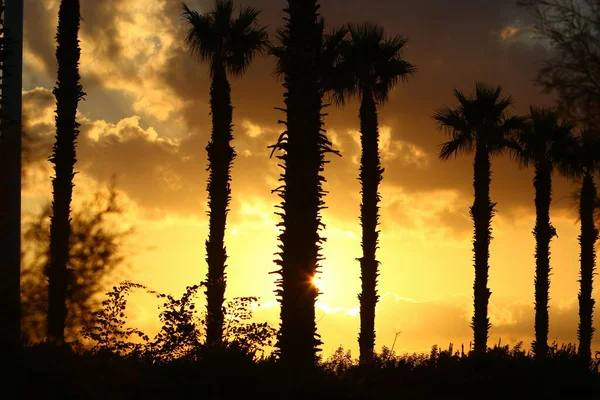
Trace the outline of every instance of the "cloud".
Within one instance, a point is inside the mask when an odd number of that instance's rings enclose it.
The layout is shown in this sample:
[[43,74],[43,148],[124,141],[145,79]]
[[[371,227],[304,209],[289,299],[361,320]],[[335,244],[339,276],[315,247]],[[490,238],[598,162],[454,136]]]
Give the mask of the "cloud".
[[[391,291],[382,295],[376,310],[376,347],[379,351],[383,345],[391,347],[396,332],[400,332],[395,345],[395,352],[400,353],[417,351],[428,352],[434,343],[445,349],[450,341],[454,344],[455,351],[463,344],[467,352],[472,338],[472,331],[470,327],[472,312],[472,301],[470,297],[450,294],[444,294],[434,299],[420,300],[403,297]],[[504,299],[495,299],[490,306],[490,318],[492,324],[488,346],[492,347],[498,343],[514,345],[523,340],[525,349],[529,349],[534,337],[533,323],[534,309],[532,303],[522,302],[511,302]],[[359,327],[359,307],[339,308],[323,303],[317,303],[318,332],[322,334],[324,342],[323,354],[326,358],[341,344],[357,356],[358,346],[355,339],[358,335]],[[566,343],[577,343],[576,331],[578,318],[576,300],[562,304],[550,304],[550,329],[549,342]],[[257,311],[257,318],[263,318],[277,324],[279,307],[278,303],[270,303]],[[600,338],[595,337],[592,348],[600,348]],[[596,311],[595,318],[599,317],[600,313]]]
[[[206,168],[207,164],[206,153],[207,136],[203,134],[194,134],[181,138],[173,138],[162,134],[152,126],[143,126],[143,117],[133,114],[114,123],[99,119],[93,119],[79,112],[80,132],[77,148],[78,159],[76,170],[86,177],[106,182],[115,173],[118,178],[119,188],[151,214],[160,215],[171,213],[186,215],[204,215],[206,210]],[[246,127],[262,133],[256,137],[240,132],[232,142],[240,156],[234,162],[232,187],[234,203],[232,218],[237,218],[238,210],[250,196],[271,199],[266,204],[272,205],[278,198],[270,195],[279,173],[275,160],[269,159],[270,150],[266,147],[276,141],[277,130],[269,127],[261,127],[247,120]],[[41,173],[39,183],[48,189],[47,178],[51,168],[47,160],[54,142],[54,97],[48,89],[36,88],[24,93],[24,110],[26,122],[26,171],[32,175]]]
[[[410,5],[395,22],[386,18],[399,6],[380,0],[382,7],[374,8],[355,2],[343,4],[349,14],[380,21],[390,33],[401,33],[411,37],[404,57],[419,66],[418,74],[393,92],[390,102],[380,109],[381,149],[386,181],[416,193],[440,190],[459,190],[463,196],[471,196],[472,161],[469,157],[443,165],[436,160],[439,145],[445,138],[438,133],[431,118],[434,109],[444,104],[453,104],[452,91],[455,87],[465,91],[471,91],[474,78],[500,84],[517,99],[519,106],[515,111],[526,110],[530,102],[547,102],[530,83],[536,68],[535,62],[544,56],[544,51],[537,48],[507,47],[498,42],[498,33],[503,31],[506,38],[515,35],[527,21],[522,10],[508,0],[494,3],[493,11],[473,1],[452,5],[436,0]],[[88,100],[80,108],[87,115],[95,109],[93,119],[115,123],[135,115],[139,117],[141,125],[150,126],[163,137],[185,140],[201,153],[210,133],[208,97],[210,83],[206,67],[190,55],[184,40],[186,27],[181,19],[179,4],[162,0],[142,9],[127,2],[90,2],[83,5],[81,36],[83,51],[81,69]],[[259,57],[244,79],[232,80],[232,96],[237,133],[268,137],[272,145],[281,129],[270,130],[282,116],[274,107],[282,105],[282,85],[272,74],[274,59]],[[353,179],[361,149],[343,138],[351,130],[354,143],[358,140],[358,104],[353,100],[343,109],[330,107],[325,126],[346,159],[328,166],[326,174]],[[507,159],[501,158],[493,162],[494,179],[492,183],[493,196],[501,213],[520,206],[532,207],[531,178]],[[43,21],[35,27],[37,36],[29,38],[25,48],[32,58],[42,60],[50,79],[55,73],[52,39],[56,22],[51,17],[56,13],[58,1],[45,0]],[[255,5],[264,10],[260,21],[271,26],[279,26],[283,11],[262,0]],[[247,165],[243,160],[257,155],[244,144],[238,143],[244,138],[237,134],[235,144],[239,154],[238,163]],[[342,3],[335,1],[322,6],[332,26],[342,22],[333,10]],[[424,30],[416,21],[425,19],[432,22],[432,29]],[[557,193],[570,191],[570,184],[556,186]],[[190,2],[191,8],[206,8],[205,2]],[[33,12],[26,16],[33,30]],[[259,164],[272,172],[267,162]],[[354,161],[354,165],[345,164],[345,160]],[[458,51],[455,46],[459,41],[462,45]]]

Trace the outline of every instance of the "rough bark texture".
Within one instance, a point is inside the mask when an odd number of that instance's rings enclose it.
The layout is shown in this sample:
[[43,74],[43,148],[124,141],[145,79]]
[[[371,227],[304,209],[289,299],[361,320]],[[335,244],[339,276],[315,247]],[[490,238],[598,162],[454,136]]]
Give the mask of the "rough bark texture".
[[56,39],[58,43],[56,53],[58,68],[58,76],[56,86],[53,92],[56,98],[56,131],[55,142],[50,160],[54,165],[55,176],[52,180],[53,190],[52,216],[50,230],[50,264],[48,269],[49,287],[48,330],[48,341],[62,345],[64,341],[64,331],[67,312],[66,303],[68,284],[68,272],[67,267],[69,250],[70,224],[70,206],[72,198],[74,167],[76,160],[76,143],[79,132],[79,125],[76,120],[76,113],[79,100],[84,97],[78,69],[80,54],[78,35],[80,23],[80,2],[76,0],[62,0],[60,5],[58,27]]
[[474,351],[478,354],[484,354],[487,349],[487,342],[490,325],[488,314],[488,305],[491,292],[487,286],[489,266],[489,246],[491,238],[491,221],[494,211],[495,204],[491,202],[490,197],[491,167],[488,148],[478,141],[475,154],[474,169],[474,203],[470,210],[474,223],[474,267],[475,271],[474,290],[474,315],[472,319],[472,326],[474,333]]
[[594,331],[593,324],[593,312],[595,301],[592,297],[593,285],[593,278],[595,270],[595,262],[596,258],[595,249],[595,244],[598,238],[598,231],[595,226],[594,221],[594,214],[596,191],[593,175],[588,168],[584,174],[580,200],[580,207],[581,233],[579,239],[581,249],[580,260],[580,291],[578,296],[579,302],[579,315],[580,319],[578,328],[579,350],[579,354],[583,361],[591,361],[591,344]]
[[227,259],[224,237],[229,204],[231,199],[230,174],[232,163],[235,157],[235,152],[230,143],[233,138],[232,133],[232,115],[233,109],[230,96],[231,91],[224,66],[219,64],[213,72],[213,79],[210,92],[210,101],[213,128],[211,139],[206,149],[208,154],[209,165],[208,169],[209,175],[207,189],[209,196],[209,235],[206,246],[208,270],[206,282],[207,312],[207,345],[219,345],[222,341],[224,316],[223,307],[226,284],[225,264]]
[[550,222],[551,184],[551,168],[545,154],[537,156],[534,180],[535,195],[536,223],[533,233],[536,241],[536,269],[534,282],[535,286],[535,339],[533,343],[533,350],[536,358],[544,358],[548,352],[549,310],[550,264],[550,244],[553,234]]
[[2,16],[0,23],[3,35],[0,39],[1,84],[0,130],[0,320],[0,346],[5,349],[16,348],[20,340],[20,264],[21,234],[21,157],[22,61],[23,13],[23,1],[11,0],[4,10],[4,1],[0,1]]
[[359,361],[361,365],[368,365],[373,363],[373,358],[375,342],[375,309],[379,297],[376,289],[379,263],[376,258],[376,251],[378,247],[378,239],[379,233],[377,229],[379,217],[379,208],[378,204],[380,199],[378,188],[382,178],[383,169],[380,164],[380,159],[378,146],[379,138],[377,112],[376,106],[371,91],[366,90],[363,94],[360,109],[361,139],[362,154],[359,180],[362,185],[361,219],[362,233],[362,244],[363,256],[359,259],[361,268],[361,293],[358,297],[360,302],[360,321],[359,346],[360,354]]
[[287,128],[275,147],[284,151],[280,157],[284,171],[280,179],[284,184],[278,191],[282,200],[280,212],[282,232],[279,237],[280,258],[275,261],[281,268],[275,272],[281,275],[276,292],[281,306],[281,322],[277,346],[283,364],[296,367],[308,367],[315,363],[321,342],[316,330],[315,307],[318,290],[313,281],[319,266],[322,239],[318,232],[322,226],[320,211],[323,207],[323,194],[322,183],[325,179],[321,175],[325,161],[324,156],[330,145],[322,129],[322,94],[320,89],[318,61],[322,38],[322,33],[317,21],[319,5],[313,0],[289,0],[286,11],[289,15],[286,26],[288,36],[284,43],[286,50],[283,66]]

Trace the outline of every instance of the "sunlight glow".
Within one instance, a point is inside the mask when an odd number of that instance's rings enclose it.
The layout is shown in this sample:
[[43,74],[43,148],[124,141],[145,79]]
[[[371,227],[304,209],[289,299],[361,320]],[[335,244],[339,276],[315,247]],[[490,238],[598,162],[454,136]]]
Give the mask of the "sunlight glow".
[[312,278],[312,284],[320,291],[318,292],[323,292],[324,288],[324,284],[322,276],[316,276]]

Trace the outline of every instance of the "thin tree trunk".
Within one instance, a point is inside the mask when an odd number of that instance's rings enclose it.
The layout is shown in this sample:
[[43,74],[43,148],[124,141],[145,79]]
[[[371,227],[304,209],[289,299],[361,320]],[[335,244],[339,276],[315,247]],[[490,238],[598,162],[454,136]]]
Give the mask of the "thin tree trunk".
[[596,189],[592,173],[587,169],[583,178],[580,201],[580,207],[581,233],[579,239],[581,249],[580,260],[580,291],[578,296],[579,302],[579,316],[580,318],[578,330],[579,348],[579,355],[583,361],[591,361],[591,344],[594,331],[593,324],[593,312],[595,301],[592,297],[593,285],[593,279],[595,268],[595,244],[598,238],[598,231],[595,226],[593,217],[594,213],[596,193]]
[[0,346],[5,349],[16,348],[20,341],[20,279],[21,245],[21,145],[22,105],[23,33],[23,0],[8,0],[4,14],[4,30],[2,57],[2,68],[0,136],[0,277],[0,321]]
[[285,184],[279,192],[282,202],[280,206],[282,221],[279,225],[284,229],[279,237],[280,257],[276,262],[281,268],[275,272],[281,275],[276,292],[281,304],[281,325],[277,344],[281,360],[286,365],[298,367],[309,367],[315,363],[321,342],[316,331],[315,306],[318,291],[313,281],[319,267],[322,238],[318,233],[322,225],[320,211],[323,207],[322,171],[324,164],[324,154],[330,144],[322,130],[322,95],[319,85],[318,58],[322,40],[322,33],[317,21],[319,7],[315,0],[288,0],[289,8],[285,11],[290,15],[286,27],[289,34],[286,45],[288,50],[284,64],[284,80],[287,121],[287,131],[276,146],[285,152],[280,157],[284,171],[280,179]]
[[50,263],[48,271],[49,284],[48,333],[48,340],[59,345],[64,343],[64,332],[67,313],[66,304],[68,285],[68,269],[70,226],[70,206],[72,198],[74,167],[76,160],[76,142],[79,132],[79,124],[76,120],[76,113],[79,100],[85,95],[79,82],[80,77],[78,68],[80,53],[78,34],[80,23],[80,4],[78,0],[62,0],[59,9],[59,19],[56,39],[58,43],[56,53],[58,68],[57,84],[54,90],[57,105],[56,116],[56,139],[50,160],[54,165],[55,176],[52,181],[53,191],[52,215],[50,230]]
[[379,196],[378,188],[382,178],[383,169],[380,164],[380,159],[378,146],[379,138],[377,112],[376,106],[370,89],[363,93],[360,110],[361,136],[362,155],[359,180],[362,185],[361,222],[362,230],[362,246],[363,254],[360,259],[362,291],[359,296],[360,304],[360,328],[359,341],[360,355],[359,359],[361,365],[369,365],[373,363],[373,358],[375,342],[375,310],[378,299],[376,287],[378,274],[378,262],[376,258],[376,250],[378,246],[378,232],[377,228],[379,217]]
[[547,355],[548,349],[549,315],[548,311],[550,279],[550,243],[552,238],[552,234],[550,220],[550,208],[552,188],[551,183],[551,169],[544,153],[537,161],[534,182],[535,192],[536,224],[533,233],[536,240],[536,270],[534,283],[535,287],[535,339],[533,345],[534,354],[536,358],[543,358]]
[[227,259],[224,237],[231,192],[230,187],[231,178],[230,174],[232,163],[235,157],[235,152],[230,143],[233,138],[232,133],[232,115],[233,109],[230,96],[231,91],[224,66],[219,64],[213,72],[213,79],[210,93],[211,97],[210,101],[213,127],[211,139],[206,149],[208,154],[209,166],[209,178],[207,188],[209,196],[209,235],[206,246],[208,270],[206,283],[207,311],[207,344],[213,346],[222,344],[224,315],[223,307],[226,284],[225,264]]
[[488,305],[491,292],[487,286],[489,265],[489,246],[491,238],[491,221],[494,211],[495,204],[491,203],[490,197],[491,167],[488,149],[482,144],[477,143],[474,165],[474,190],[475,194],[474,203],[470,211],[474,222],[474,266],[475,270],[474,291],[474,315],[472,319],[472,326],[474,333],[474,350],[476,354],[484,354],[487,349],[487,342],[490,325],[488,314]]

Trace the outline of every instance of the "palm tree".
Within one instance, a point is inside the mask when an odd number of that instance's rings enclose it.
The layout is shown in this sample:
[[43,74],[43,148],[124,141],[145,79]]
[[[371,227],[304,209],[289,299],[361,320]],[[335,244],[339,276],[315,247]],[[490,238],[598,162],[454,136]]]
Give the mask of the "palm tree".
[[279,31],[280,46],[273,48],[271,52],[278,58],[277,72],[283,76],[284,96],[287,129],[272,148],[282,150],[283,154],[277,157],[282,161],[283,172],[280,179],[284,184],[276,190],[282,199],[280,215],[283,221],[278,225],[283,228],[279,238],[280,258],[275,261],[280,268],[273,273],[279,274],[276,291],[281,307],[281,322],[277,345],[281,360],[286,366],[307,367],[315,364],[321,341],[316,331],[315,306],[318,290],[313,281],[319,268],[321,245],[324,240],[318,233],[323,226],[320,212],[324,207],[322,182],[326,181],[321,174],[325,165],[324,154],[333,151],[323,129],[322,112],[326,74],[323,68],[327,60],[323,52],[324,34],[323,23],[318,14],[320,6],[316,0],[288,0],[286,27]]
[[495,205],[490,199],[491,167],[490,157],[501,154],[510,143],[508,139],[509,135],[522,125],[522,118],[509,116],[507,110],[513,103],[512,97],[501,97],[502,89],[499,85],[495,88],[477,82],[474,96],[468,97],[456,89],[454,93],[459,103],[456,108],[443,107],[437,110],[434,116],[440,128],[446,130],[452,139],[443,144],[439,156],[442,161],[451,157],[475,151],[474,164],[474,202],[471,208],[471,214],[474,224],[474,267],[475,271],[474,290],[474,314],[471,325],[474,332],[474,353],[483,355],[487,349],[487,342],[490,325],[488,314],[488,305],[491,292],[487,286],[489,266],[489,246],[491,238],[491,220],[495,211]]
[[361,219],[363,256],[359,259],[361,267],[362,290],[359,296],[361,311],[360,331],[359,335],[360,363],[363,365],[372,364],[375,341],[375,308],[379,297],[376,290],[379,262],[376,258],[379,232],[377,228],[379,217],[379,205],[380,195],[378,191],[384,169],[380,166],[378,121],[377,108],[387,102],[390,93],[397,83],[415,72],[415,67],[402,58],[402,50],[407,41],[403,36],[386,37],[382,27],[371,23],[366,23],[359,25],[349,24],[350,39],[341,47],[341,61],[334,67],[333,83],[333,97],[339,104],[343,104],[346,96],[358,96],[361,102],[359,113],[362,151],[359,181],[362,185]]
[[209,71],[212,81],[210,91],[210,103],[212,118],[212,131],[211,138],[207,146],[209,175],[207,189],[209,196],[209,234],[206,246],[208,270],[206,282],[207,312],[207,344],[218,345],[222,342],[224,317],[223,306],[226,283],[225,265],[227,257],[224,239],[228,209],[231,196],[230,183],[231,178],[230,171],[236,153],[230,143],[232,139],[232,119],[231,90],[227,75],[241,76],[246,72],[255,56],[265,48],[267,43],[267,34],[264,28],[259,28],[257,19],[260,11],[252,7],[240,8],[238,15],[234,15],[235,8],[232,0],[216,0],[212,11],[204,14],[192,11],[183,3],[183,15],[189,27],[186,39],[192,53],[198,56],[201,62],[210,63]]
[[1,104],[0,129],[0,199],[0,309],[2,313],[0,328],[0,344],[5,348],[15,348],[20,339],[20,274],[21,252],[21,128],[22,120],[22,80],[23,58],[23,0],[8,0],[4,7],[4,1],[0,1],[0,13],[4,13],[0,23],[2,31],[0,54],[0,59],[2,74],[0,100]]
[[48,341],[59,344],[64,343],[64,332],[67,313],[66,306],[68,283],[68,270],[69,240],[71,231],[70,218],[74,171],[76,161],[76,143],[79,132],[79,124],[76,120],[77,104],[84,96],[80,82],[79,67],[80,52],[78,36],[81,18],[79,0],[62,0],[59,7],[56,54],[58,69],[57,83],[53,92],[56,99],[56,136],[52,154],[49,159],[54,165],[55,176],[52,180],[53,190],[52,215],[50,230],[50,259],[48,271],[49,286],[48,321]]
[[548,351],[548,342],[549,320],[548,310],[550,279],[550,242],[556,232],[550,221],[550,209],[552,189],[552,173],[554,168],[559,162],[564,154],[565,149],[573,145],[574,138],[572,134],[573,124],[566,122],[560,122],[557,111],[531,106],[530,110],[529,121],[516,136],[518,147],[513,153],[521,164],[526,167],[533,165],[535,169],[535,175],[533,181],[535,192],[536,224],[533,233],[536,243],[535,310],[535,339],[533,343],[533,350],[536,358],[542,358],[546,356]]
[[568,149],[567,155],[561,165],[561,171],[568,177],[582,179],[579,201],[579,217],[581,228],[579,239],[580,245],[580,291],[578,295],[579,305],[579,315],[580,319],[578,328],[579,354],[582,360],[589,362],[591,358],[591,344],[594,331],[593,324],[593,312],[595,301],[592,296],[596,257],[595,250],[595,245],[598,238],[598,231],[594,222],[594,215],[596,208],[597,191],[594,179],[594,175],[600,171],[600,138],[597,132],[590,130],[582,130],[575,145]]

